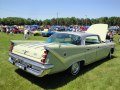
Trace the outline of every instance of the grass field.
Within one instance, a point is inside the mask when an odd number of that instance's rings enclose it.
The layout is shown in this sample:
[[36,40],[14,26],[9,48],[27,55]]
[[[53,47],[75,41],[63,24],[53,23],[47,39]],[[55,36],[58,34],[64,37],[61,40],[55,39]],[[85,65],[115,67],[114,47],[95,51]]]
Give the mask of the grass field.
[[[8,35],[5,33],[0,32],[0,90],[54,90],[52,89],[59,90],[120,90],[120,45],[118,42],[118,38],[120,38],[119,34],[114,37],[114,42],[116,43],[116,47],[115,52],[113,55],[113,57],[111,60],[107,60],[105,59],[94,63],[84,67],[83,71],[82,69],[79,75],[75,77],[68,75],[64,72],[56,74],[43,77],[42,78],[34,76],[17,68],[8,62],[8,57],[9,57],[8,53],[10,42],[10,40],[14,39],[15,40],[19,40],[23,39],[23,35],[21,34]],[[43,40],[47,39],[45,37],[37,36],[32,36],[28,38],[31,40]]]

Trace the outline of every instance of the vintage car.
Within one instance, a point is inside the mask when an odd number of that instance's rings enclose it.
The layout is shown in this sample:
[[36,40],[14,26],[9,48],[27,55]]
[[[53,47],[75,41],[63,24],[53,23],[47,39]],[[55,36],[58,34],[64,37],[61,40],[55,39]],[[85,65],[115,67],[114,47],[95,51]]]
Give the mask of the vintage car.
[[[113,54],[114,50],[114,43],[112,42],[101,41],[105,39],[105,37],[101,39],[100,35],[96,34],[93,34],[85,32],[57,32],[49,37],[46,41],[11,41],[10,54],[9,52],[10,57],[9,58],[9,62],[21,69],[30,73],[34,75],[42,77],[49,74],[52,74],[60,72],[67,70],[70,74],[75,75],[77,75],[81,69],[81,66],[87,65],[94,62],[102,59],[107,57],[110,58],[111,58],[111,54]],[[93,30],[98,31],[96,30],[106,31],[107,33],[107,25],[105,24],[95,24],[90,27],[90,31]],[[103,37],[106,34],[102,34]]]
[[12,32],[15,33],[21,33],[22,32],[19,28],[13,27],[12,28]]
[[41,35],[42,31],[41,29],[37,29],[35,30],[31,30],[30,33],[32,36],[37,36]]
[[50,36],[55,33],[58,32],[65,31],[65,27],[61,26],[52,26],[48,29],[44,29],[44,31],[42,31],[42,36]]
[[48,37],[55,33],[56,31],[52,29],[44,29],[42,32],[42,36],[45,37],[45,36]]

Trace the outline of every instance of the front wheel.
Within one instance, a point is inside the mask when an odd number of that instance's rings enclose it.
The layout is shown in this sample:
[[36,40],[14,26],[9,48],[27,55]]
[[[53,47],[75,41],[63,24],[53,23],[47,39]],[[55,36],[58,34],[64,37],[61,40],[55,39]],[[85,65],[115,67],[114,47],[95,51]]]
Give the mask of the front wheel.
[[77,63],[72,64],[70,68],[69,69],[69,73],[73,75],[77,75],[79,73],[80,69],[80,62],[75,62]]

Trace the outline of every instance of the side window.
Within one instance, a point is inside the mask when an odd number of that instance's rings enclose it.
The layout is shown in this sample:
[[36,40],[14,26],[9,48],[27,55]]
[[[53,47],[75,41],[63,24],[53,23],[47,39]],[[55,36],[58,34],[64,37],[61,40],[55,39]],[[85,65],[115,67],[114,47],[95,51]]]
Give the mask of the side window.
[[85,45],[94,44],[99,44],[100,42],[100,40],[98,36],[87,36],[85,40]]
[[80,45],[81,44],[81,40],[80,36],[74,35],[72,35],[71,38],[71,43],[75,45]]

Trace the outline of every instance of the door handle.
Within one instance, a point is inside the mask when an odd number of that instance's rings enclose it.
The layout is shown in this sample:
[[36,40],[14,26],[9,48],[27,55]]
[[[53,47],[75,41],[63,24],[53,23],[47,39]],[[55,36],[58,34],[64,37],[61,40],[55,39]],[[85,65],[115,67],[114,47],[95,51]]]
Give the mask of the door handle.
[[66,53],[64,51],[64,56],[66,56]]

